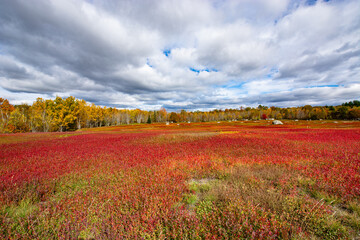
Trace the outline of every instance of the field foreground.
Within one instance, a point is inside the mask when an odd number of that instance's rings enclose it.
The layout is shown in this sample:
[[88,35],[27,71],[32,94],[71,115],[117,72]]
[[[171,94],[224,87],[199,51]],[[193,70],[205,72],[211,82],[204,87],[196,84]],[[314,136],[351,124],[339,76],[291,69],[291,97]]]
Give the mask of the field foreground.
[[267,121],[249,122],[196,123],[135,125],[90,129],[68,133],[34,133],[7,135],[0,135],[0,239],[114,239],[119,238],[138,239],[340,239],[360,238],[360,122],[287,121],[283,126],[273,126]]

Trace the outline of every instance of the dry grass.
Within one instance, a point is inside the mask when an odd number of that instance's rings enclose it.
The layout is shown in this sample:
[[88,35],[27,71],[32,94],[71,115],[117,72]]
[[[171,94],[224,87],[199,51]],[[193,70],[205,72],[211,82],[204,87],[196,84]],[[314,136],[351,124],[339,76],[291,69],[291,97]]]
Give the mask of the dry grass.
[[227,171],[227,178],[206,183],[205,188],[200,183],[201,190],[197,190],[197,197],[196,202],[191,204],[203,207],[204,204],[218,205],[225,209],[231,203],[236,203],[249,204],[258,208],[276,215],[279,221],[285,221],[292,224],[284,229],[283,238],[302,239],[323,239],[356,238],[360,232],[359,223],[355,222],[359,220],[358,210],[360,206],[358,202],[352,204],[355,211],[340,209],[332,202],[326,202],[325,200],[312,197],[306,193],[306,186],[300,184],[298,179],[303,179],[298,174],[284,167],[273,165],[243,165],[232,168]]

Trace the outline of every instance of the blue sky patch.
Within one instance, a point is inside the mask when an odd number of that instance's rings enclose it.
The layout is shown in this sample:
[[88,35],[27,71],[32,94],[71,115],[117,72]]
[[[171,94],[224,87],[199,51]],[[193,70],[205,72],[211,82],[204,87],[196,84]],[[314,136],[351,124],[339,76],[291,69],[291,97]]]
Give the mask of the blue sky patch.
[[233,80],[232,80],[227,83],[223,85],[219,86],[220,87],[230,89],[239,89],[243,88],[243,85],[247,82],[241,82]]
[[278,73],[279,71],[279,69],[274,67],[270,69],[270,71],[266,76],[266,78],[273,78],[274,74]]
[[147,58],[146,61],[146,63],[149,67],[154,68],[154,66],[150,64],[149,58]]
[[163,52],[163,53],[166,57],[170,57],[169,56],[171,53],[171,49],[165,49]]
[[199,73],[200,71],[200,70],[193,68],[190,67],[189,70],[194,72]]
[[217,69],[213,68],[196,69],[196,68],[189,67],[189,70],[197,73],[204,72],[204,71],[207,72],[219,72]]
[[335,84],[331,84],[329,85],[318,85],[306,87],[304,88],[315,88],[330,87],[343,87],[344,85]]
[[[306,4],[312,6],[310,5],[315,5],[317,2],[317,0],[307,0],[306,3]],[[322,0],[325,2],[329,2],[331,0]]]

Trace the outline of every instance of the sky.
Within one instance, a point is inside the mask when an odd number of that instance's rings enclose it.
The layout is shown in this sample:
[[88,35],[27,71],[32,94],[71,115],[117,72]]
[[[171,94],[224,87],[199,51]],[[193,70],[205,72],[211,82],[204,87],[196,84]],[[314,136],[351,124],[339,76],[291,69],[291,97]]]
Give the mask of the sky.
[[0,97],[8,99],[12,104],[31,103],[38,97],[49,99],[72,96],[98,105],[121,108],[156,110],[164,106],[167,110],[209,110],[262,105],[284,107],[311,105],[336,105],[360,98],[360,0],[348,0],[319,1],[311,0],[148,0],[0,0]]

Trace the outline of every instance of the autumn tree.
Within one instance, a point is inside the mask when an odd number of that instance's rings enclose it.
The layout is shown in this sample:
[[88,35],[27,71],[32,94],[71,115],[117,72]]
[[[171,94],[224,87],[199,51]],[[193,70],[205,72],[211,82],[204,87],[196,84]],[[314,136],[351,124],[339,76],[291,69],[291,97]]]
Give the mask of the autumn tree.
[[104,124],[107,126],[109,126],[113,124],[113,109],[111,108],[104,107]]
[[173,112],[171,112],[169,117],[169,121],[176,123],[179,122],[180,119],[177,113]]
[[120,119],[122,124],[130,124],[131,118],[129,110],[125,109],[126,110],[120,110]]
[[247,107],[241,107],[237,109],[228,109],[222,110],[217,109],[210,111],[188,111],[183,110],[179,113],[173,112],[169,113],[163,108],[153,111],[145,111],[138,109],[131,110],[111,108],[98,106],[93,103],[89,104],[84,100],[80,100],[71,96],[67,98],[56,97],[54,100],[45,100],[39,97],[31,106],[24,104],[13,107],[7,99],[0,98],[0,132],[55,131],[66,131],[79,129],[85,127],[100,127],[104,125],[109,126],[123,124],[153,122],[163,122],[169,120],[173,122],[186,121],[197,122],[220,121],[238,119],[251,119],[256,120],[271,117],[278,119],[311,119],[315,120],[320,119],[360,119],[360,101],[355,100],[338,106],[324,106],[326,107],[306,105],[302,107],[281,108],[273,106],[269,108],[261,105],[255,108]]
[[185,122],[188,121],[187,116],[188,118],[188,114],[185,110],[181,110],[180,115],[180,120],[181,122]]
[[133,119],[138,123],[144,122],[143,121],[144,119],[144,115],[143,111],[139,110],[141,109],[136,109],[134,110],[133,111],[133,117],[134,115]]
[[349,119],[359,119],[360,121],[360,107],[353,107],[355,108],[350,109],[348,113]]
[[52,126],[53,122],[50,106],[52,102],[51,100],[45,100],[41,98],[37,98],[35,102],[33,104],[30,109],[30,127],[31,131],[35,132],[39,131],[48,132]]
[[340,106],[338,107],[337,107],[335,111],[332,112],[332,115],[333,119],[347,119],[348,117],[348,112],[349,110],[347,106]]
[[6,132],[6,130],[11,112],[15,110],[13,105],[11,105],[7,99],[0,98],[0,117],[1,115],[0,124],[0,132]]
[[157,117],[157,119],[158,117],[157,122],[162,122],[167,121],[167,113],[166,109],[162,107],[159,111]]
[[87,104],[85,100],[77,100],[78,107],[78,111],[76,113],[76,121],[77,129],[81,129],[81,128],[86,126],[87,117],[88,117],[86,112]]
[[76,101],[75,97],[71,96],[70,96],[63,101],[64,106],[63,113],[64,111],[63,127],[64,127],[66,131],[73,130],[74,130],[77,128],[76,123],[77,117],[79,114],[79,105],[78,101]]
[[100,106],[95,106],[96,112],[95,110],[96,121],[96,125],[94,126],[98,127],[102,127],[104,122],[105,113],[103,108]]
[[9,125],[8,128],[10,132],[28,132],[30,127],[28,123],[29,121],[30,116],[29,112],[30,106],[26,104],[23,104],[15,106],[15,110],[11,112],[9,121]]

